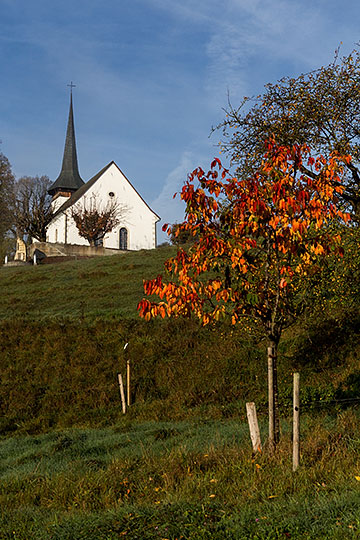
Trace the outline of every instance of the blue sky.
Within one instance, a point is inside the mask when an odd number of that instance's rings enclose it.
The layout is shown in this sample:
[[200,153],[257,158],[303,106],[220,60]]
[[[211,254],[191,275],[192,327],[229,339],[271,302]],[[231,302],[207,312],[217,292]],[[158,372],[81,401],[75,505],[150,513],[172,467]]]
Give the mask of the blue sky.
[[164,223],[182,220],[183,204],[171,196],[182,186],[188,172],[200,164],[204,169],[218,152],[217,145],[221,134],[210,135],[211,127],[222,121],[228,93],[234,106],[244,97],[261,93],[265,84],[286,76],[298,75],[330,62],[341,41],[341,54],[349,54],[360,38],[358,1],[306,0],[63,0],[0,0],[0,57],[1,64],[0,103],[0,149],[8,158],[17,177],[24,175],[47,175],[54,181],[60,172],[68,111],[70,80],[76,84],[73,94],[79,168],[83,180],[88,180],[110,161],[114,160]]

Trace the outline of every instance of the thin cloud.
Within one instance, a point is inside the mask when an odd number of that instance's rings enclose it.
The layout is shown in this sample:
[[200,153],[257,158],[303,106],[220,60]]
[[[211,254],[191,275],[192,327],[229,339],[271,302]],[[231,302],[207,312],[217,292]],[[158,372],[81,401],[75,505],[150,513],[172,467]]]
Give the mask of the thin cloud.
[[58,174],[63,147],[68,106],[67,83],[73,80],[77,86],[74,93],[79,164],[83,177],[89,178],[112,159],[116,161],[165,221],[182,220],[183,204],[171,195],[180,188],[188,172],[201,163],[207,163],[219,152],[212,147],[218,140],[207,140],[211,126],[221,122],[228,92],[235,107],[244,95],[253,95],[262,91],[264,84],[287,75],[296,75],[331,61],[334,49],[344,40],[344,54],[348,53],[359,39],[357,25],[358,2],[350,1],[341,10],[334,0],[261,0],[175,0],[134,0],[127,2],[91,0],[64,1],[59,4],[46,1],[0,0],[3,9],[0,24],[1,57],[3,70],[0,94],[1,139],[15,170],[23,174]]
[[[174,169],[170,171],[166,178],[162,189],[159,195],[152,201],[151,206],[161,217],[161,224],[179,222],[183,221],[185,207],[184,203],[180,198],[180,192],[188,174],[198,165],[196,157],[190,152],[186,151],[181,156],[178,164]],[[168,240],[167,235],[160,230],[158,233],[158,239],[160,243]],[[178,195],[174,198],[175,192]]]

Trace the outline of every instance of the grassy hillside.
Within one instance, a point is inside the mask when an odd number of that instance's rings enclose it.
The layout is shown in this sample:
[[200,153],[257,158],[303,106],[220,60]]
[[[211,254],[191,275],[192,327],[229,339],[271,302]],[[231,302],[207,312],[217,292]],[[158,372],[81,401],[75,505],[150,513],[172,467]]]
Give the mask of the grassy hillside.
[[[240,326],[232,327],[226,322],[213,327],[201,328],[195,320],[154,320],[148,323],[138,317],[135,307],[142,296],[142,281],[144,277],[153,277],[163,270],[163,262],[174,252],[174,248],[166,247],[155,250],[51,265],[17,268],[1,267],[0,272],[2,299],[0,306],[0,433],[7,434],[17,431],[39,432],[60,427],[106,425],[119,419],[120,412],[117,372],[125,374],[124,343],[129,342],[128,354],[132,365],[132,399],[134,403],[129,415],[137,420],[186,418],[196,416],[218,418],[244,416],[244,401],[256,401],[259,413],[267,411],[265,342],[255,326],[250,334]],[[296,369],[301,371],[303,403],[310,408],[331,400],[359,397],[360,373],[359,316],[337,311],[325,317],[304,317],[284,335],[279,364],[280,399],[282,414],[286,416],[291,410],[292,372]]]
[[[351,301],[323,310],[323,304],[316,305],[285,333],[279,360],[279,374],[282,438],[276,456],[251,454],[244,403],[255,400],[264,441],[266,437],[267,410],[265,342],[255,326],[250,333],[226,323],[202,329],[195,320],[140,320],[135,308],[142,295],[142,280],[163,271],[163,261],[175,251],[171,247],[150,251],[36,267],[0,268],[1,305],[0,314],[0,538],[22,540],[113,540],[125,537],[134,540],[212,540],[331,539],[356,538],[360,535],[359,462],[360,422],[355,400],[360,397],[360,319],[356,293],[348,286],[347,293]],[[301,466],[295,475],[291,473],[291,422],[292,372],[300,370],[302,419]],[[128,354],[132,367],[132,407],[122,415],[116,373],[125,373],[124,343],[129,341]]]
[[12,267],[0,266],[0,289],[1,293],[0,312],[0,320],[13,319],[22,319],[39,321],[57,318],[63,318],[73,321],[80,319],[90,321],[98,318],[105,319],[118,317],[137,318],[136,305],[143,295],[142,280],[163,272],[163,261],[175,252],[174,247],[165,247],[153,250],[103,257],[36,266]]

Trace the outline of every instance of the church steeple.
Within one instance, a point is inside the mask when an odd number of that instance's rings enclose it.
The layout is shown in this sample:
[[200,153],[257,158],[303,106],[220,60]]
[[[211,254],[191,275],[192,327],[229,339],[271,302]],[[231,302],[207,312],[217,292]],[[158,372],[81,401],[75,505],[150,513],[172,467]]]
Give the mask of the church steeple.
[[70,89],[71,87],[70,96],[70,106],[65,143],[62,166],[61,172],[55,182],[50,187],[48,191],[50,195],[54,196],[58,193],[68,194],[68,196],[82,186],[84,183],[79,174],[77,157],[74,125],[72,95],[72,89],[74,86],[71,81]]

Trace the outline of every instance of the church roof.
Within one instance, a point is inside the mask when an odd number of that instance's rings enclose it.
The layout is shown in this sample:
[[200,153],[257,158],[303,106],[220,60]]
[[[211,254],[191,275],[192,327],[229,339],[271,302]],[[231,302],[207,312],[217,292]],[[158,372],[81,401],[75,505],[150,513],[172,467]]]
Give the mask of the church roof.
[[161,218],[153,211],[127,178],[121,170],[114,161],[111,161],[93,177],[89,181],[85,183],[71,195],[71,196],[54,214],[54,218],[61,213],[65,211],[73,205],[86,193],[89,188],[93,186],[100,177],[113,165],[117,168],[125,179],[152,213],[157,217],[157,221]]
[[50,195],[54,195],[59,191],[75,191],[85,184],[80,176],[78,166],[76,147],[74,123],[73,115],[72,94],[71,92],[70,99],[70,106],[65,143],[63,159],[61,172],[55,182],[50,187],[48,191]]

